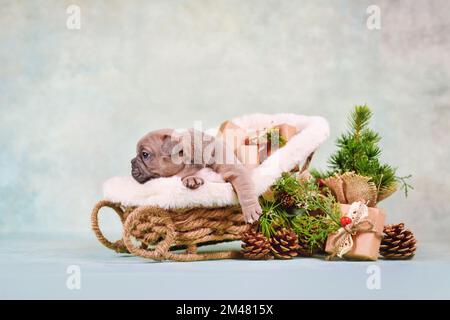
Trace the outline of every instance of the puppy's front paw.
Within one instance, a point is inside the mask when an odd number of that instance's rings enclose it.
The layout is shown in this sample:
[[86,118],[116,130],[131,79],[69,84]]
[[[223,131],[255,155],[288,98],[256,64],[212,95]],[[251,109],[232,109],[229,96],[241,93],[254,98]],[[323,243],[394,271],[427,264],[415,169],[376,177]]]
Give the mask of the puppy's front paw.
[[204,184],[204,180],[202,178],[194,176],[189,176],[182,178],[182,181],[185,187],[192,189],[196,189],[202,185]]
[[258,221],[260,214],[261,216],[262,211],[261,207],[258,202],[256,204],[244,207],[242,209],[244,215],[244,219],[246,222],[251,224],[257,221]]

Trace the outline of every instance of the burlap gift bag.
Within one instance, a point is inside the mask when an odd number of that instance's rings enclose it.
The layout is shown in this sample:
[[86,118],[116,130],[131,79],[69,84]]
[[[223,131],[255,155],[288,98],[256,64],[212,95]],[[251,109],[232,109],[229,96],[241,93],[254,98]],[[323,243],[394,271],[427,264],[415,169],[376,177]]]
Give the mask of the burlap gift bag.
[[375,207],[378,202],[393,194],[397,190],[396,185],[389,189],[382,190],[378,190],[377,186],[372,182],[370,178],[358,175],[352,172],[348,172],[341,175],[335,175],[324,180],[324,184],[329,188],[339,203],[346,204],[350,204],[356,201],[361,201],[365,203],[370,207]]

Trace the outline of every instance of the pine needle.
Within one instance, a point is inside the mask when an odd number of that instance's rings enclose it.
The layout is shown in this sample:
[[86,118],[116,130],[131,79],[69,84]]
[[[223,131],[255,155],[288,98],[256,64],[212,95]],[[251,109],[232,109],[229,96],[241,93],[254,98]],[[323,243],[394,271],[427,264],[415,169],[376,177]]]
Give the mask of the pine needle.
[[378,187],[379,195],[384,192],[395,189],[398,183],[400,183],[407,196],[409,189],[413,189],[411,185],[407,184],[405,180],[411,176],[401,177],[396,176],[396,168],[380,162],[381,148],[377,145],[381,139],[380,135],[369,128],[369,123],[373,114],[367,105],[356,106],[348,119],[348,130],[339,137],[336,142],[338,149],[335,153],[331,155],[328,162],[329,168],[328,172],[313,171],[313,176],[324,178],[337,174],[342,174],[346,172],[353,172],[363,176],[370,177],[372,182]]

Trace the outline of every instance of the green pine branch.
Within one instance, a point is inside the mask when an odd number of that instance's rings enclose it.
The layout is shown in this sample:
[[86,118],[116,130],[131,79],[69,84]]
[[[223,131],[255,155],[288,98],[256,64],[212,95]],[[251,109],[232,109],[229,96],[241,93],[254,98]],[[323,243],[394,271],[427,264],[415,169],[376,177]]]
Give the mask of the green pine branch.
[[[340,208],[334,197],[328,192],[324,193],[314,180],[299,182],[293,174],[286,173],[274,184],[273,189],[275,193],[286,192],[294,198],[296,204],[295,209],[287,211],[276,201],[268,201],[263,198],[260,201],[263,212],[259,219],[259,227],[262,233],[267,237],[272,236],[278,228],[283,227],[290,228],[306,241],[311,249],[320,244],[323,244],[329,234],[336,231],[340,226],[339,218],[340,216]],[[323,214],[316,214],[319,209]]]
[[355,140],[358,140],[362,133],[366,128],[367,127],[372,116],[372,113],[370,109],[365,105],[363,106],[356,106],[354,111],[351,115],[349,119],[349,126],[351,129],[351,135],[354,136]]
[[355,107],[348,120],[348,130],[339,137],[336,142],[338,149],[335,153],[331,155],[328,162],[329,168],[326,172],[312,171],[312,174],[317,178],[325,178],[337,174],[342,174],[346,172],[354,172],[360,175],[370,177],[377,187],[379,194],[395,189],[399,183],[406,196],[412,187],[405,181],[412,176],[400,177],[396,175],[396,168],[380,162],[381,150],[378,144],[381,139],[378,133],[369,128],[369,125],[372,115],[370,108],[365,105]]

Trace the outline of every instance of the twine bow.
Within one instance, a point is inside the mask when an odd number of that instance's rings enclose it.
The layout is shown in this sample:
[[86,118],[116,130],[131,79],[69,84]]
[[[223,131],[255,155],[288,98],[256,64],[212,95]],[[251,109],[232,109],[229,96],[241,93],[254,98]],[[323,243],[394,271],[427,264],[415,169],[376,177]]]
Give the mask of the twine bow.
[[369,220],[368,215],[368,209],[367,205],[360,201],[352,203],[348,211],[345,216],[349,217],[352,222],[339,229],[333,241],[333,252],[332,256],[337,256],[341,258],[352,249],[354,244],[352,236],[362,232],[376,232],[373,222]]

